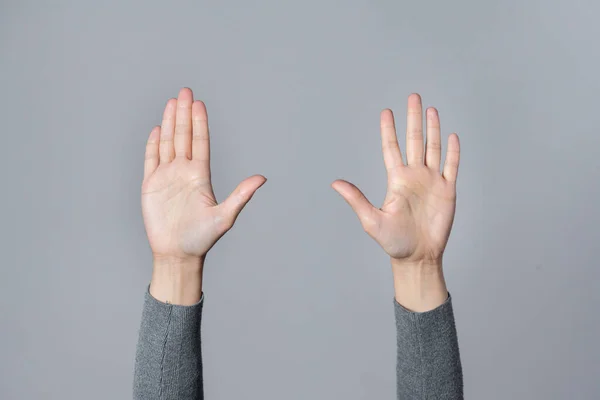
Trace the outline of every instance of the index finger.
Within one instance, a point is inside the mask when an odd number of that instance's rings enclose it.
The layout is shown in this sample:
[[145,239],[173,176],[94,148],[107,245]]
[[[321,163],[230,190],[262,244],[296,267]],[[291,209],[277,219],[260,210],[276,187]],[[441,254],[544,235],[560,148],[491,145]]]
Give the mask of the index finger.
[[205,104],[201,101],[197,100],[192,105],[192,123],[193,127],[192,146],[192,160],[200,161],[202,165],[201,170],[201,177],[204,178],[210,179],[210,144],[207,112]]

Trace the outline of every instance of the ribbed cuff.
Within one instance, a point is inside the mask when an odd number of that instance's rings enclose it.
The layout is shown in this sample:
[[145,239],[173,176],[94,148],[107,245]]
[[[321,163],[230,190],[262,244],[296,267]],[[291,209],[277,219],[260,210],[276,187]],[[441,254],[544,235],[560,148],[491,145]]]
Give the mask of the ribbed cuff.
[[394,300],[397,335],[397,382],[398,398],[407,399],[433,398],[438,399],[463,399],[463,381],[461,363],[451,297],[449,293],[446,301],[435,309],[424,312],[415,312],[408,310]]
[[147,289],[145,297],[140,333],[137,350],[134,389],[135,399],[168,399],[196,398],[202,391],[201,333],[200,329],[204,296],[194,305],[174,305],[162,302],[154,298]]

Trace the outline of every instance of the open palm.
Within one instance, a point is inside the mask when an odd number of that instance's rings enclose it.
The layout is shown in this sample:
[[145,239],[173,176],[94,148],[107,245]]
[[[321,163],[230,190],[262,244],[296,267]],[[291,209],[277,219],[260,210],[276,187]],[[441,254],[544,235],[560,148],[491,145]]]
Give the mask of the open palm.
[[390,110],[384,110],[381,114],[381,132],[384,161],[388,175],[388,187],[383,206],[379,209],[374,207],[357,187],[350,183],[342,180],[335,181],[332,186],[353,208],[367,233],[376,240],[393,259],[409,261],[435,263],[440,261],[449,237],[454,217],[456,200],[456,183],[459,159],[459,140],[456,134],[450,134],[443,173],[440,173],[441,153],[440,125],[437,110],[433,108],[427,109],[427,136],[426,151],[424,147],[421,97],[417,94],[412,94],[408,100],[406,149],[407,157],[407,165],[403,162],[397,138],[393,114]]
[[185,88],[180,91],[178,99],[170,99],[166,105],[161,126],[153,128],[147,143],[142,191],[142,210],[146,230],[152,251],[155,257],[167,257],[188,258],[204,256],[220,237],[232,227],[239,213],[255,192],[266,180],[263,176],[255,175],[241,182],[231,195],[219,205],[216,201],[211,184],[209,135],[206,109],[203,102],[193,100],[193,92],[189,89]]

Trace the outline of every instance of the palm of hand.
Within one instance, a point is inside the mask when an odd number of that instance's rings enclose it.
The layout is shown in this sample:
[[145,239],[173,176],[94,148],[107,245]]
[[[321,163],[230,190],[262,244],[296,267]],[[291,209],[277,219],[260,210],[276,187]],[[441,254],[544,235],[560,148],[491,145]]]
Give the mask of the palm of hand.
[[455,190],[454,185],[449,184],[438,174],[425,167],[403,169],[396,181],[390,183],[384,203],[381,209],[381,222],[378,230],[373,232],[374,237],[391,257],[398,259],[408,259],[434,261],[440,258],[448,240],[454,216],[455,206]]
[[419,262],[436,262],[441,259],[449,237],[454,217],[456,200],[456,178],[458,169],[459,153],[458,137],[454,134],[450,136],[443,174],[440,173],[441,151],[440,142],[439,118],[436,110],[432,108],[427,111],[427,151],[424,151],[422,124],[421,99],[414,94],[409,97],[407,131],[407,153],[408,165],[404,165],[398,144],[393,116],[391,110],[383,110],[381,117],[381,127],[383,154],[388,176],[388,187],[383,206],[378,209],[371,204],[357,187],[348,182],[340,180],[333,183],[334,189],[340,193],[357,214],[366,232],[394,259]]
[[199,176],[200,167],[197,162],[182,159],[178,159],[164,166],[159,166],[154,174],[144,182],[142,189],[142,208],[148,236],[151,247],[156,254],[167,254],[180,257],[193,256],[199,256],[206,254],[223,232],[216,210],[217,203],[210,183]]

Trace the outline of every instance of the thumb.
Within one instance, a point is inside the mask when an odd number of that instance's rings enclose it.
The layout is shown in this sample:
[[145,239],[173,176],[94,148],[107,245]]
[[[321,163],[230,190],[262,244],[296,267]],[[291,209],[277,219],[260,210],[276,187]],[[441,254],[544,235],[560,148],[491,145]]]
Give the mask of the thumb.
[[336,180],[331,185],[333,189],[337,191],[352,208],[357,215],[364,229],[367,233],[372,234],[375,227],[379,225],[379,221],[380,215],[376,212],[378,211],[369,201],[365,196],[355,185],[343,180]]
[[221,210],[221,214],[229,227],[230,228],[243,208],[250,200],[256,191],[266,182],[266,178],[261,175],[254,175],[241,182],[236,188],[219,206]]

